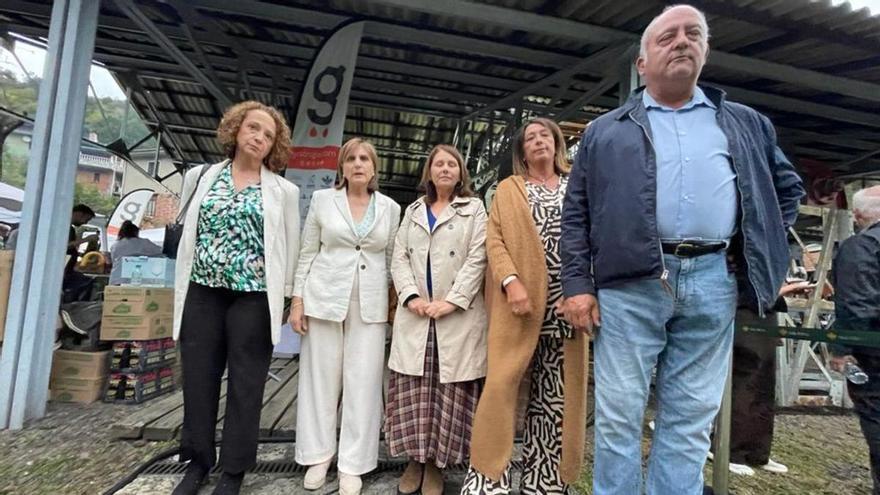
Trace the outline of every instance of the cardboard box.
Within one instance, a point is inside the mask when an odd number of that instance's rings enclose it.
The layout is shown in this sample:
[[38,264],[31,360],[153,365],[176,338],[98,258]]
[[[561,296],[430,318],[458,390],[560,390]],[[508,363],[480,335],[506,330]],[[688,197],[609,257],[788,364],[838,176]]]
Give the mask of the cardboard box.
[[0,250],[0,342],[3,341],[5,330],[5,324],[8,306],[8,301],[9,297],[15,251],[9,250]]
[[139,266],[141,273],[141,279],[140,286],[151,287],[164,287],[173,288],[175,276],[175,264],[176,260],[163,257],[132,256],[134,257],[123,257],[121,262],[120,276],[117,283],[124,284],[130,284],[135,271]]
[[106,377],[99,380],[95,380],[90,388],[86,388],[81,390],[69,390],[62,388],[54,388],[50,382],[50,392],[49,396],[50,400],[64,402],[73,402],[87,404],[97,401],[102,397],[105,387]]
[[173,315],[174,290],[169,288],[153,288],[137,286],[126,286],[106,286],[104,293],[104,304],[102,312],[102,317],[125,317],[167,315]]
[[58,349],[54,353],[50,380],[56,379],[67,378],[103,379],[108,375],[109,369],[109,361],[110,351],[98,352],[82,352]]
[[101,340],[151,340],[172,337],[173,316],[121,316],[103,317],[100,336]]
[[176,346],[174,341],[170,338],[156,340],[138,341],[123,341],[114,343],[110,360],[110,369],[115,372],[142,372],[158,368],[170,367],[176,362]]
[[141,373],[111,373],[104,396],[104,402],[134,404],[143,402],[157,396],[174,390],[173,372],[171,368],[164,368]]

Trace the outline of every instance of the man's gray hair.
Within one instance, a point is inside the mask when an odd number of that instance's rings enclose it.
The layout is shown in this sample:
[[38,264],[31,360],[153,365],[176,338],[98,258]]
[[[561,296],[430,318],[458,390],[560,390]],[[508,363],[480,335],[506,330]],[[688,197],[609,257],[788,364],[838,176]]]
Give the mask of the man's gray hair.
[[703,32],[704,41],[708,47],[709,33],[709,27],[705,15],[702,11],[691,5],[685,4],[674,4],[666,7],[660,14],[653,18],[642,34],[640,42],[639,58],[645,58],[647,50],[647,46],[650,33],[653,29],[661,16],[671,9],[682,7],[687,7],[695,11],[698,15],[700,27]]
[[880,186],[874,186],[857,191],[853,196],[853,210],[858,210],[862,216],[873,222],[880,219]]

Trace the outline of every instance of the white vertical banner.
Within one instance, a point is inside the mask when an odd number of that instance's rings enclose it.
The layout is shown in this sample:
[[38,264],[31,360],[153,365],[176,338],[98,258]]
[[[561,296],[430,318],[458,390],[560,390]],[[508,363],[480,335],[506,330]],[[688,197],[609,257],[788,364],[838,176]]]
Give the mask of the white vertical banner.
[[117,241],[119,230],[123,222],[127,220],[131,221],[134,225],[139,227],[145,213],[147,205],[155,193],[152,189],[138,189],[130,192],[121,199],[110,216],[106,229],[106,240],[103,244],[104,251],[109,251],[113,244]]
[[300,96],[292,133],[292,153],[285,176],[300,187],[300,214],[304,223],[312,193],[316,190],[332,187],[334,183],[338,153],[341,146],[350,93],[363,27],[363,20],[341,26],[326,40],[314,59]]

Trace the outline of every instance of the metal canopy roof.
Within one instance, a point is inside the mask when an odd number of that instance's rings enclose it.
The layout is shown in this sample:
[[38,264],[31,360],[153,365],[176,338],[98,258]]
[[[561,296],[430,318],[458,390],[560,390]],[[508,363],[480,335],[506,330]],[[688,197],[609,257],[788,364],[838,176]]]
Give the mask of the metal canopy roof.
[[[625,66],[634,56],[640,32],[666,3],[644,0],[493,0],[479,3],[460,0],[305,0],[281,1],[219,0],[103,1],[94,58],[106,66],[131,93],[136,109],[147,122],[163,128],[163,142],[175,158],[197,162],[218,160],[221,152],[213,137],[225,100],[256,99],[275,105],[293,117],[299,90],[317,46],[340,24],[353,18],[367,20],[358,58],[346,131],[373,140],[382,155],[383,183],[410,190],[425,152],[435,143],[452,141],[457,124],[467,121],[460,131],[479,147],[515,119],[513,109],[583,122],[619,104],[619,81],[630,78]],[[707,12],[711,34],[711,53],[701,81],[726,89],[732,99],[751,105],[768,115],[776,124],[784,150],[792,157],[824,161],[838,175],[880,174],[880,18],[844,5],[833,8],[828,0],[697,0],[689,2]],[[0,5],[0,28],[35,39],[46,37],[52,1],[18,0]]]

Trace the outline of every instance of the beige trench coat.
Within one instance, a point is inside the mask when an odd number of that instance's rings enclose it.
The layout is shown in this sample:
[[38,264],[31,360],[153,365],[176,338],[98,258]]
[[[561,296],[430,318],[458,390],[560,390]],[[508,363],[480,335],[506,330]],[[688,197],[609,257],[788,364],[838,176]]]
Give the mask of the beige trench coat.
[[487,261],[485,247],[487,215],[482,202],[476,198],[456,198],[437,218],[433,231],[429,229],[426,210],[427,206],[423,197],[408,206],[398,232],[392,257],[391,270],[399,301],[395,316],[389,366],[391,370],[407,375],[422,376],[430,319],[411,312],[404,304],[413,295],[429,300],[426,275],[428,254],[430,253],[433,295],[435,300],[444,299],[460,308],[435,322],[441,383],[468,381],[486,376],[487,366],[487,319],[482,288]]

